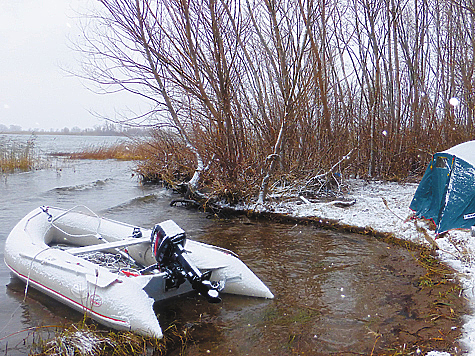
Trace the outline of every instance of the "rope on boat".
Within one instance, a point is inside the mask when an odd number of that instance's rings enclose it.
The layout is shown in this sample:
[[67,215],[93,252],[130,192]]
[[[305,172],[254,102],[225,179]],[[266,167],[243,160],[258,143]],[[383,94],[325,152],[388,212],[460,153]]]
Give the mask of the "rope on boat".
[[[55,217],[54,217],[48,212],[49,207],[45,206],[40,207],[41,211],[30,217],[26,222],[24,227],[24,231],[27,232],[27,227],[30,221],[39,215],[43,212],[48,216],[48,222],[54,227],[64,234],[71,237],[81,237],[94,236],[98,238],[99,240],[103,240],[102,236],[100,235],[99,231],[101,224],[101,219],[96,213],[86,206],[82,205],[77,205],[70,209],[67,210]],[[96,217],[98,220],[98,225],[95,233],[80,234],[78,235],[72,234],[65,231],[55,224],[55,220],[56,221],[67,214],[78,208],[83,208],[92,214],[92,217]]]
[[[25,303],[27,296],[30,279],[30,275],[32,267],[32,264],[37,257],[43,252],[48,250],[51,248],[47,248],[38,252],[34,257],[30,263],[29,269],[28,270],[28,274],[27,278],[24,292],[24,296],[22,302]],[[6,323],[0,331],[2,334],[4,330],[8,327],[10,323],[13,319],[13,317],[19,308],[21,308],[21,305],[18,305],[12,313],[11,316],[10,320]],[[1,340],[5,339],[5,337],[0,339]]]
[[27,297],[27,295],[30,279],[30,275],[32,268],[33,263],[40,254],[48,250],[50,250],[50,247],[47,248],[42,250],[37,253],[33,258],[30,263],[29,269],[28,270],[28,274],[25,288],[23,302],[25,302]]
[[100,252],[91,252],[89,253],[81,254],[80,257],[86,260],[97,265],[99,265],[108,269],[113,273],[117,273],[126,269],[131,271],[138,272],[139,270],[138,266],[134,266],[129,259],[125,258],[121,254],[116,254]]
[[[108,241],[103,238],[99,232],[101,225],[102,218],[85,205],[76,205],[55,217],[48,211],[49,207],[45,206],[41,206],[40,211],[28,219],[24,227],[24,231],[29,234],[27,227],[28,223],[34,218],[43,213],[45,213],[48,217],[47,219],[50,224],[63,234],[74,238],[78,238],[92,236],[103,242],[107,243]],[[117,254],[94,252],[82,255],[81,257],[93,263],[104,267],[117,273],[125,269],[135,272],[139,271],[144,266],[141,266],[125,252],[116,248]],[[98,222],[97,227],[95,232],[84,234],[74,234],[64,231],[59,225],[54,223],[66,215],[78,209],[83,209],[89,212],[90,217],[97,218]],[[50,246],[38,252],[33,258],[30,263],[25,289],[23,303],[26,299],[30,280],[30,275],[33,264],[39,255],[45,251],[49,250],[53,247]],[[47,231],[45,231],[46,236]]]
[[[108,241],[102,237],[102,236],[99,232],[101,226],[102,218],[85,205],[77,205],[72,208],[60,214],[54,218],[50,220],[48,217],[48,219],[53,227],[54,227],[64,234],[71,237],[78,238],[90,236],[94,236],[101,242],[107,243]],[[82,208],[88,211],[92,217],[96,217],[98,221],[97,227],[95,233],[79,234],[75,235],[67,232],[60,228],[55,222],[56,221],[74,210],[80,208]],[[133,263],[137,264],[137,262],[130,257],[127,253],[119,249],[116,249],[117,253],[121,255],[125,259],[131,260]],[[51,216],[46,210],[45,213]]]
[[[76,237],[81,238],[79,237],[96,236],[99,240],[103,240],[102,236],[100,235],[99,231],[101,224],[101,219],[96,213],[86,206],[82,205],[77,205],[72,208],[60,214],[54,218],[50,220],[48,217],[48,222],[49,220],[52,226],[53,226],[61,232],[66,235],[72,237]],[[59,226],[55,224],[55,221],[66,215],[74,210],[79,208],[83,208],[87,210],[92,216],[97,218],[98,219],[98,223],[97,228],[95,233],[79,234],[77,235],[69,233],[60,228]],[[50,216],[52,215],[47,214]]]
[[[96,236],[99,240],[103,239],[99,232],[101,222],[101,218],[89,208],[83,205],[78,205],[60,214],[54,218],[48,211],[49,207],[45,206],[40,207],[41,211],[30,217],[26,222],[24,227],[24,231],[29,234],[27,227],[30,221],[42,213],[45,213],[48,217],[47,219],[49,223],[61,232],[68,236],[73,237],[77,237]],[[76,235],[68,233],[53,223],[56,222],[55,221],[69,213],[74,210],[81,207],[85,209],[98,219],[98,226],[96,230],[95,234],[90,234]],[[30,281],[30,276],[33,264],[36,260],[40,254],[51,249],[51,247],[48,247],[38,252],[32,259],[29,266],[28,271],[28,275],[26,280],[26,284],[24,294],[23,302],[27,301],[26,300]],[[46,230],[45,236],[47,232]]]

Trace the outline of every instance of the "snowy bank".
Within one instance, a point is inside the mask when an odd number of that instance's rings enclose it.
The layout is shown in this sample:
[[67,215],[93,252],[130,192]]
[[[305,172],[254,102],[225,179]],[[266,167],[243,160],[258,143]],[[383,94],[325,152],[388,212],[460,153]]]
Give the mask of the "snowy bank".
[[[372,229],[382,232],[394,233],[395,237],[426,245],[433,244],[436,236],[433,230],[429,230],[429,224],[424,221],[411,219],[413,214],[409,207],[418,184],[402,184],[389,182],[350,180],[348,192],[344,195],[345,201],[354,201],[354,204],[340,204],[330,201],[320,202],[302,197],[298,203],[294,201],[283,202],[269,206],[274,212],[297,217],[318,217],[324,219],[337,220],[340,224]],[[469,230],[452,230],[435,241],[439,248],[437,252],[441,260],[456,270],[465,294],[470,303],[470,307],[475,310],[475,246]],[[475,313],[466,317],[463,336],[461,342],[470,355],[475,355]],[[421,233],[417,226],[422,227],[426,230],[427,234]],[[439,352],[431,352],[432,356],[447,354]]]

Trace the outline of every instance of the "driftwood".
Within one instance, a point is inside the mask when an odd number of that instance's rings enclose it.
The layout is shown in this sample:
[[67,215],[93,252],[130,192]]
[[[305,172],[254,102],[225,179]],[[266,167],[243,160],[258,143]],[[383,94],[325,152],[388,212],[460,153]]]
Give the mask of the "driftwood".
[[353,205],[356,203],[356,199],[348,200],[335,200],[327,202],[323,202],[313,201],[315,202],[310,201],[306,198],[302,196],[300,196],[300,198],[304,203],[309,204],[317,204],[319,203],[325,205],[333,205],[341,208],[345,208]]
[[174,206],[180,203],[187,206],[197,207],[201,206],[201,204],[195,200],[183,198],[178,198],[180,199],[174,199],[170,202],[170,206]]
[[350,201],[334,201],[332,202],[335,206],[343,208],[351,206],[355,204],[356,203],[356,199],[354,199]]

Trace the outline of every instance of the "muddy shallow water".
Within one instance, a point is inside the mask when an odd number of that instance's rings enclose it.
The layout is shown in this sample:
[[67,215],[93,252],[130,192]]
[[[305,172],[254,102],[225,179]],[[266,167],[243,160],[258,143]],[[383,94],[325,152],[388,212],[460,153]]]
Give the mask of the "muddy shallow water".
[[463,310],[464,299],[459,297],[459,288],[440,276],[430,273],[414,260],[413,252],[363,236],[324,231],[306,226],[283,225],[265,222],[254,222],[245,219],[215,223],[200,239],[210,243],[218,243],[237,252],[268,285],[276,297],[271,301],[226,297],[221,305],[209,305],[195,298],[185,298],[159,309],[161,323],[165,325],[177,321],[189,328],[196,343],[188,342],[187,354],[243,355],[332,354],[392,354],[396,351],[428,351],[436,348],[449,350],[453,353],[460,351],[453,342],[460,334],[460,327],[455,310]]
[[[41,204],[69,208],[82,203],[103,216],[149,228],[158,222],[171,218],[187,231],[189,238],[231,249],[264,281],[275,295],[275,299],[267,300],[224,295],[222,304],[210,304],[194,294],[155,307],[161,325],[164,330],[172,324],[187,332],[187,339],[179,345],[170,345],[170,355],[263,355],[374,354],[442,350],[458,353],[461,348],[454,342],[461,333],[460,317],[466,310],[457,285],[450,282],[450,277],[430,272],[420,264],[432,263],[430,259],[415,260],[418,253],[365,236],[321,230],[313,227],[251,220],[244,217],[227,220],[211,218],[206,214],[179,207],[170,207],[168,202],[177,197],[171,192],[155,186],[141,186],[132,174],[132,164],[125,162],[57,161],[52,169],[4,176],[0,182],[0,225],[0,257],[3,261],[3,246],[9,231],[20,218]],[[82,315],[31,289],[24,301],[24,284],[11,277],[3,262],[0,267],[0,282],[4,287],[0,297],[0,352],[10,355],[24,355],[30,349],[34,334],[25,330],[33,326],[66,324],[81,320]],[[47,333],[48,327],[34,333]],[[441,266],[433,266],[432,270],[439,270]]]

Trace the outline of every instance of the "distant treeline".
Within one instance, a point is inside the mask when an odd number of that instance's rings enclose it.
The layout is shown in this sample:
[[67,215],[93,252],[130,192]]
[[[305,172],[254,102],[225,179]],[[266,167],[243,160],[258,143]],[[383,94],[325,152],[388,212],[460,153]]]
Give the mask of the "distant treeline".
[[141,136],[149,134],[149,128],[135,127],[129,127],[111,123],[106,123],[105,125],[82,129],[76,126],[72,128],[65,127],[61,129],[54,129],[52,128],[48,130],[42,129],[32,129],[30,128],[26,130],[17,125],[11,125],[7,127],[6,125],[0,124],[0,133],[21,134],[29,134],[33,133],[41,135],[43,134],[66,135],[104,136]]

